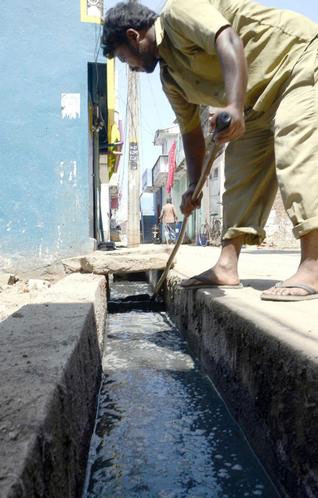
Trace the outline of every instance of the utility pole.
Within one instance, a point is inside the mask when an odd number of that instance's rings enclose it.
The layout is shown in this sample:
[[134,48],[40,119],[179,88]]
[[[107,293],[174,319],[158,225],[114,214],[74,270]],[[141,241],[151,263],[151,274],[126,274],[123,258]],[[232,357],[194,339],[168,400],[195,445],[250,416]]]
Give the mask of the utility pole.
[[[128,247],[135,247],[140,245],[140,166],[139,143],[139,73],[128,70],[128,86],[127,105],[128,127],[128,148],[129,152],[128,163],[128,227],[127,231],[128,239]],[[130,2],[136,2],[139,0],[130,0]]]

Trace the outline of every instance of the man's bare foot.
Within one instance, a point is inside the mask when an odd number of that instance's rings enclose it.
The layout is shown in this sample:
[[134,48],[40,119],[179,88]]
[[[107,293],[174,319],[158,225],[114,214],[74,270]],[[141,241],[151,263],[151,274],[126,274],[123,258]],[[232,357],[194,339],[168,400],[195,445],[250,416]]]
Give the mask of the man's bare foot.
[[298,297],[312,295],[315,291],[318,295],[318,261],[306,260],[301,263],[297,272],[290,278],[281,283],[277,287],[273,287],[263,292],[262,296],[268,297],[273,296],[279,297],[280,296],[300,296]]
[[228,269],[222,268],[218,265],[216,265],[212,268],[200,274],[185,280],[181,281],[181,286],[184,287],[202,286],[202,287],[211,285],[212,286],[237,286],[241,283],[238,275],[236,271],[232,269]]
[[221,286],[233,286],[235,287],[240,286],[240,280],[238,274],[238,260],[243,240],[243,236],[233,239],[224,241],[218,261],[212,268],[193,277],[182,281],[181,285],[186,288],[188,287]]
[[301,239],[301,261],[297,272],[290,278],[281,283],[276,287],[272,287],[264,292],[261,297],[265,300],[289,300],[316,299],[318,296],[318,230],[316,229],[304,235]]

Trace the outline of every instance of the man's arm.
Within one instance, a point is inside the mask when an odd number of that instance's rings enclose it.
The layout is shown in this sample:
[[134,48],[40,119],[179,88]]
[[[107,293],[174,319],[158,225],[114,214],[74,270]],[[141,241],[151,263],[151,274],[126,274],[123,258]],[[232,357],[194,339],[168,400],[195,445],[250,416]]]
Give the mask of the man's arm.
[[174,206],[173,205],[173,209],[174,221],[177,222],[177,218],[178,220],[176,210]]
[[[242,43],[240,38],[231,27],[227,26],[216,35],[216,50],[221,64],[224,80],[225,89],[227,101],[227,107],[220,109],[216,109],[211,119],[211,127],[214,129],[216,125],[216,120],[219,113],[225,111],[229,113],[231,117],[231,123],[229,127],[222,132],[216,133],[215,139],[220,143],[225,143],[236,139],[243,135],[245,130],[244,113],[244,103],[247,84],[247,66]],[[191,198],[198,180],[200,176],[205,152],[205,144],[201,126],[198,126],[193,130],[183,135],[183,142],[188,171],[189,183],[189,187],[182,198],[181,210],[184,215],[189,215],[196,208],[200,206],[200,201],[195,205],[191,202]]]
[[[222,111],[226,111],[232,116],[231,126],[224,131],[216,134],[217,142],[222,143],[234,140],[242,136],[245,130],[244,115],[244,104],[247,85],[247,65],[242,42],[240,38],[231,26],[227,26],[216,35],[215,44],[217,53],[221,64],[224,81],[227,105]],[[213,114],[211,121],[212,128],[215,128],[216,119],[219,110]]]
[[192,203],[191,198],[201,174],[202,166],[205,153],[205,142],[201,126],[199,126],[189,132],[182,135],[186,162],[187,165],[189,185],[187,191],[183,194],[182,199],[181,210],[184,215],[190,215],[194,208],[200,207],[200,201],[194,204]]
[[162,209],[159,217],[159,222],[161,222],[162,221],[163,211]]

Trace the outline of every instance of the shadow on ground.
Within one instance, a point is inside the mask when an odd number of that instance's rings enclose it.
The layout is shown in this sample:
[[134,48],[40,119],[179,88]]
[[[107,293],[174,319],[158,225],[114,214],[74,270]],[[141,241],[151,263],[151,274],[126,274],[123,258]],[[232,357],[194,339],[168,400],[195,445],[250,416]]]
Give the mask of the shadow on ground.
[[280,280],[264,279],[241,279],[241,283],[242,283],[244,287],[250,287],[256,289],[254,290],[262,291],[266,290],[274,286]]

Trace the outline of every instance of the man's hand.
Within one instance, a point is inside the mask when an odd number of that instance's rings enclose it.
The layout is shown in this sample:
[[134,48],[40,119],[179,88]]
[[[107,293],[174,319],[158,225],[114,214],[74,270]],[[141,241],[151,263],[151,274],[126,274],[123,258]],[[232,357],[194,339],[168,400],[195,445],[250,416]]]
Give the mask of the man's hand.
[[[215,143],[222,144],[233,141],[239,138],[244,134],[245,130],[245,125],[244,112],[239,110],[234,106],[229,106],[222,108],[214,108],[210,113],[209,119],[211,130],[214,134]],[[220,113],[226,111],[231,117],[231,122],[229,127],[224,130],[220,132],[216,132],[216,124],[217,118]]]
[[182,202],[180,206],[181,212],[186,216],[190,216],[194,209],[200,208],[201,204],[202,194],[202,192],[198,201],[194,203],[192,201],[192,196],[196,187],[194,183],[188,186],[188,188],[182,197]]

